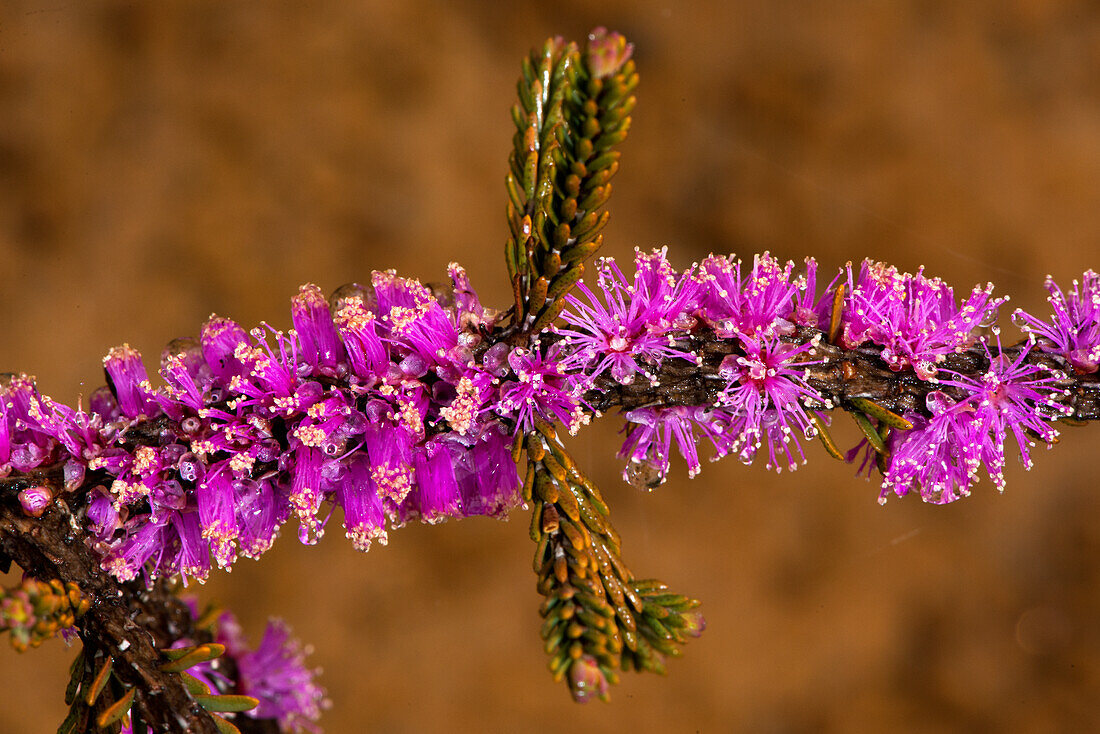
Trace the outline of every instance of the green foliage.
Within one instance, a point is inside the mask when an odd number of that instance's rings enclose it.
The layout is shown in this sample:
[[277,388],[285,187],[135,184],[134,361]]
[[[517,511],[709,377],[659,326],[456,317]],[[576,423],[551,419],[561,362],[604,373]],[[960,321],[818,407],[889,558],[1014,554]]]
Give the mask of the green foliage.
[[669,592],[661,582],[636,580],[621,558],[621,539],[609,522],[609,509],[596,487],[574,464],[551,425],[542,422],[526,439],[528,464],[524,493],[533,506],[530,534],[537,545],[534,561],[538,591],[546,598],[539,610],[544,620],[541,630],[545,650],[550,657],[549,668],[556,681],[566,679],[576,701],[585,702],[594,696],[606,700],[608,684],[617,682],[621,669],[665,673],[665,656],[677,656],[687,636],[702,631],[702,618],[693,610],[699,602]]
[[[70,706],[69,713],[57,730],[59,734],[82,734],[86,732],[107,732],[117,734],[126,723],[136,697],[137,689],[127,686],[115,674],[113,656],[100,650],[90,653],[86,647],[77,654],[70,669],[70,680],[66,688],[65,703]],[[135,723],[134,732],[143,731]]]
[[[66,690],[65,703],[70,706],[69,714],[58,729],[58,734],[109,733],[116,734],[128,723],[135,733],[147,731],[147,727],[132,709],[138,696],[138,689],[128,685],[115,675],[113,656],[100,650],[88,655],[86,647],[78,653],[70,669],[70,680]],[[165,662],[159,666],[160,671],[179,675],[196,702],[209,712],[219,730],[224,733],[239,732],[235,725],[216,714],[250,711],[260,703],[257,699],[243,695],[216,693],[204,682],[186,671],[196,665],[213,660],[224,654],[225,646],[213,642],[181,648],[160,650]]]
[[[506,181],[509,234],[505,252],[515,300],[511,334],[513,344],[524,344],[553,321],[565,305],[564,297],[584,274],[584,261],[598,251],[609,215],[604,207],[611,193],[611,179],[619,168],[619,152],[613,149],[628,135],[638,76],[630,57],[632,48],[621,35],[598,29],[590,34],[583,49],[555,37],[524,61],[512,115],[516,128]],[[567,681],[575,700],[607,699],[609,683],[617,682],[619,670],[664,671],[664,657],[679,654],[679,645],[702,628],[695,601],[668,593],[660,582],[638,582],[621,559],[620,538],[609,522],[609,509],[594,484],[576,467],[550,424],[541,421],[533,433],[516,435],[512,457],[519,463],[525,448],[527,457],[523,498],[534,507],[529,534],[537,544],[534,563],[539,592],[546,598],[539,611],[544,620],[541,632],[554,679]]]
[[563,298],[584,273],[584,261],[599,249],[609,214],[603,208],[611,193],[610,180],[618,170],[619,153],[613,149],[628,135],[638,76],[630,58],[631,48],[621,36],[600,30],[592,32],[584,49],[554,38],[523,62],[522,75],[518,83],[519,101],[511,112],[516,128],[506,181],[509,237],[504,251],[515,298],[514,327],[526,337],[548,326],[563,308]]

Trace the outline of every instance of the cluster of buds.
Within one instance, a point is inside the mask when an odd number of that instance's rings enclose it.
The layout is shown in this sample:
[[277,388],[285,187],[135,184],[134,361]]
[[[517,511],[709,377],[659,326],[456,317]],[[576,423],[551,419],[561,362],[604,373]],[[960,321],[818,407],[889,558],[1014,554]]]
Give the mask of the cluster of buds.
[[75,584],[62,582],[56,579],[46,582],[27,577],[20,585],[9,589],[0,589],[0,632],[8,631],[12,646],[19,652],[35,647],[65,631],[70,630],[89,608],[91,603]]

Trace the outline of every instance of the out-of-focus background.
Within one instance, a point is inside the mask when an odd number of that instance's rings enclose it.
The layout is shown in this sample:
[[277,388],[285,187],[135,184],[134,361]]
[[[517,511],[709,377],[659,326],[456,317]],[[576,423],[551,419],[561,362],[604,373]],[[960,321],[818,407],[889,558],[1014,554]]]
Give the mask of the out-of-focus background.
[[[406,3],[6,2],[0,15],[0,368],[37,374],[42,391],[69,402],[101,384],[100,358],[110,346],[129,341],[154,364],[168,339],[193,333],[212,310],[247,324],[289,325],[288,300],[306,280],[330,289],[384,267],[427,280],[442,278],[448,260],[463,261],[486,302],[505,305],[503,179],[511,132],[508,113],[521,56],[551,34],[576,38],[603,24],[632,38],[642,79],[635,122],[615,185],[606,255],[665,245],[683,267],[712,251],[816,258],[830,267],[867,256],[937,273],[962,288],[993,279],[1018,307],[1043,309],[1047,272],[1066,280],[1100,262],[1100,11],[1093,2],[710,2]],[[288,536],[259,564],[246,561],[195,591],[230,604],[254,637],[268,614],[282,615],[311,643],[335,707],[322,720],[327,732],[537,731],[929,732],[1086,731],[1100,723],[1100,499],[1096,490],[1096,430],[1068,430],[1052,455],[1040,449],[1032,473],[1012,467],[1003,497],[984,482],[973,497],[949,507],[924,506],[914,497],[877,506],[877,489],[810,444],[810,466],[781,477],[728,460],[688,482],[681,462],[666,485],[646,496],[618,480],[616,419],[610,416],[574,444],[609,499],[632,567],[704,600],[709,629],[663,677],[627,675],[608,705],[575,706],[545,672],[526,520],[477,520],[393,532],[389,546],[358,555],[334,525],[319,547],[305,548]],[[60,642],[21,656],[0,645],[0,732],[52,732],[63,716],[62,692],[69,653]]]

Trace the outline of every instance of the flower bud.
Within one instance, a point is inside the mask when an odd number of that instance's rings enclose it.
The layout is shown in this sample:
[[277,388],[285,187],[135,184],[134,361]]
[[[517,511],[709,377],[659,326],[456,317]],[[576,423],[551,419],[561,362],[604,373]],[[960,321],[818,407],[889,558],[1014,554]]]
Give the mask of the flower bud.
[[47,486],[37,485],[24,489],[19,493],[18,498],[22,508],[25,514],[32,517],[40,517],[45,511],[51,503],[53,496],[51,491]]
[[609,686],[607,679],[595,659],[589,655],[584,655],[571,664],[569,672],[569,688],[576,703],[586,703],[594,697],[598,697],[602,700],[607,700],[608,696]]
[[585,52],[585,61],[595,78],[607,77],[617,73],[630,58],[633,51],[633,45],[627,42],[624,36],[616,32],[609,32],[603,27],[598,27],[589,33],[587,46]]
[[698,638],[702,635],[706,628],[706,620],[700,612],[696,611],[682,613],[681,617],[685,623],[682,632],[687,635]]

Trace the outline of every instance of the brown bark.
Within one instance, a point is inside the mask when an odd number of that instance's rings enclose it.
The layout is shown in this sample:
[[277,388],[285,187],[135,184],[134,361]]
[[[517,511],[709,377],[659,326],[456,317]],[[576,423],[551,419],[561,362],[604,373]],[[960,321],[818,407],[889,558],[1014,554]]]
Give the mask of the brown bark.
[[[822,362],[803,368],[807,383],[835,406],[842,406],[847,398],[860,397],[870,399],[896,413],[925,411],[925,397],[932,391],[941,390],[957,398],[962,396],[957,388],[919,379],[912,371],[893,372],[880,357],[878,348],[870,345],[850,350],[826,343],[820,332],[813,329],[802,329],[789,341],[803,344],[818,336],[822,339],[809,360]],[[738,353],[737,340],[717,339],[711,332],[700,332],[678,342],[681,348],[695,352],[702,358],[700,364],[678,359],[668,359],[656,370],[657,384],[639,378],[627,386],[603,375],[597,381],[597,388],[585,395],[589,405],[601,412],[617,407],[625,411],[645,407],[713,405],[728,382],[718,374],[723,357]],[[1026,358],[1027,363],[1045,365],[1065,375],[1056,385],[1068,393],[1058,401],[1072,408],[1071,418],[1082,421],[1100,420],[1100,374],[1077,375],[1062,358],[1033,349]],[[939,368],[976,376],[987,370],[990,364],[981,345],[976,345],[962,352],[947,355]],[[1015,360],[1024,344],[1004,348],[1004,354]]]

